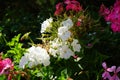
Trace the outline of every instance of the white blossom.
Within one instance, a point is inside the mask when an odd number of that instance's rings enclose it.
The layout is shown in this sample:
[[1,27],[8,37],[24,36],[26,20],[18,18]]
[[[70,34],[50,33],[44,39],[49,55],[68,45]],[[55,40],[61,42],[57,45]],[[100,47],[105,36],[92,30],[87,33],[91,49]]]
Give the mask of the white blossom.
[[69,30],[73,25],[73,23],[71,19],[69,17],[68,19],[62,22],[61,21],[61,25],[67,27]]
[[73,42],[71,44],[73,48],[74,51],[80,52],[81,46],[80,44],[79,44],[77,39],[73,39]]
[[62,42],[60,42],[59,38],[56,38],[52,41],[50,41],[50,44],[52,48],[57,48],[62,45]]
[[26,64],[30,67],[30,68],[39,64],[43,64],[44,66],[48,66],[50,63],[50,57],[45,49],[44,49],[40,47],[37,47],[33,46],[28,49],[28,50],[21,59],[19,65],[20,68],[24,68]]
[[53,19],[51,18],[47,19],[41,24],[41,33],[45,32],[48,27],[52,27],[52,24],[51,24],[53,21]]
[[58,50],[53,48],[51,48],[50,47],[49,52],[52,56],[57,57]]
[[71,45],[66,45],[69,44],[67,41],[63,41],[58,38],[50,42],[51,43],[50,46],[49,52],[52,56],[57,57],[57,56],[64,59],[68,59],[75,54],[73,52],[69,47]]
[[25,68],[25,66],[28,62],[28,59],[24,56],[23,56],[20,61],[19,66],[21,68]]
[[59,55],[60,53],[60,58],[68,59],[75,54],[73,52],[68,46],[69,45],[62,45],[64,46],[60,47],[59,51],[60,51]]
[[58,51],[59,53],[58,49],[62,44],[63,43],[59,41],[59,38],[56,38],[52,41],[50,41],[50,47],[49,52],[52,56],[57,57]]
[[69,29],[66,27],[59,27],[58,30],[58,37],[62,39],[64,41],[68,40],[70,37],[71,36],[71,32],[67,30]]

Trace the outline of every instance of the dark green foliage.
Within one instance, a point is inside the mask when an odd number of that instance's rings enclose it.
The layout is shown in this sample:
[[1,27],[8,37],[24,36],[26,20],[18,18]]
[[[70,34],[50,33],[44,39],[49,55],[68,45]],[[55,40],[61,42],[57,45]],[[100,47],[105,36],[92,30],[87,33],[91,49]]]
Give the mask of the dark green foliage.
[[[34,41],[37,39],[35,38],[40,36],[40,27],[42,22],[51,15],[53,16],[54,11],[55,1],[36,0],[13,0],[15,1],[9,0],[3,0],[5,1],[0,1],[0,31],[7,41],[8,41],[17,34],[21,33],[22,35],[26,33],[27,32],[31,32],[31,35],[30,35]],[[5,44],[2,42],[0,43],[3,43],[1,47],[0,45],[0,50],[4,50],[2,49],[5,48]]]

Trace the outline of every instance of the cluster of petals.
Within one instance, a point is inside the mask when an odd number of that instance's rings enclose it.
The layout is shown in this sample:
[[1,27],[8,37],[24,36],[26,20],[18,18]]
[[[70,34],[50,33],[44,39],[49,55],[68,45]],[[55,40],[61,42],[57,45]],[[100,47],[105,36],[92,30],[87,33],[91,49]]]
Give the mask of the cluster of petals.
[[75,0],[65,0],[65,2],[64,2],[66,5],[66,9],[67,11],[70,10],[74,10],[72,11],[78,12],[82,10],[82,8],[79,2]]
[[57,38],[55,40],[51,41],[50,46],[49,53],[55,57],[57,57],[57,56],[64,59],[68,59],[72,56],[74,56],[74,52],[70,47],[70,43],[66,41],[62,41],[61,39]]
[[80,52],[81,46],[79,43],[80,42],[76,39],[72,39],[74,40],[70,42],[69,39],[70,39],[72,34],[69,30],[69,29],[73,27],[73,23],[71,19],[69,18],[66,20],[61,22],[60,25],[61,27],[58,28],[58,38],[56,38],[52,41],[50,41],[50,46],[49,53],[55,57],[59,56],[60,58],[69,59],[72,55],[73,57],[75,52]]
[[78,42],[78,40],[77,39],[73,39],[73,41],[72,42],[64,41],[60,40],[62,39],[56,38],[54,40],[50,42],[50,47],[49,52],[52,56],[57,57],[57,56],[64,59],[69,59],[70,57],[76,55],[73,53],[77,52],[80,52],[81,46]]
[[[111,80],[120,80],[120,77],[119,79],[118,74],[120,71],[120,67],[115,68],[117,67],[115,66],[113,66],[109,68],[107,67],[106,62],[103,62],[102,65],[104,69],[104,74],[103,72],[102,77],[104,80],[108,80],[106,79]],[[112,74],[112,75],[111,76],[111,74]]]
[[61,2],[56,5],[56,10],[54,14],[55,16],[56,14],[56,16],[61,14],[62,13],[64,9],[63,5],[65,5]]
[[48,27],[49,28],[52,27],[53,18],[48,18],[50,19],[46,19],[41,25],[41,33],[44,33]]
[[69,17],[67,20],[63,21],[59,24],[62,26],[58,28],[58,37],[64,41],[68,40],[70,38],[71,34],[72,33],[68,30],[73,26],[73,22]]
[[40,64],[44,64],[42,65],[47,66],[50,64],[50,57],[46,49],[45,49],[41,47],[37,47],[34,46],[30,47],[26,53],[25,52],[24,57],[23,55],[20,61],[19,66],[19,67],[24,69],[27,64],[29,66],[27,67],[31,67],[29,68],[36,66]]
[[102,4],[100,8],[100,14],[104,16],[105,20],[111,23],[111,28],[113,31],[114,32],[120,32],[120,0],[117,0],[114,5],[113,8],[109,9],[107,8]]
[[59,49],[62,45],[63,44],[60,40],[59,38],[56,38],[52,41],[50,41],[50,47],[49,52],[52,56],[57,57],[58,54],[59,56],[58,52],[59,54]]
[[14,66],[12,62],[9,58],[5,58],[7,59],[0,60],[0,75],[5,74],[7,74],[8,73],[11,68],[12,70]]
[[68,45],[65,44],[63,45],[59,48],[60,54],[60,58],[68,59],[75,54],[74,53],[71,49],[70,49]]
[[80,52],[81,46],[78,41],[77,39],[73,39],[73,42],[71,44],[73,48],[74,52],[77,52],[75,51]]
[[56,5],[56,10],[54,14],[55,15],[59,15],[63,12],[64,8],[65,5],[65,10],[67,11],[71,10],[77,12],[81,11],[82,9],[81,5],[80,4],[77,0],[66,0],[63,2],[61,2]]
[[71,35],[71,33],[66,26],[62,26],[64,27],[59,27],[58,30],[58,37],[62,39],[62,41],[65,41],[69,39]]

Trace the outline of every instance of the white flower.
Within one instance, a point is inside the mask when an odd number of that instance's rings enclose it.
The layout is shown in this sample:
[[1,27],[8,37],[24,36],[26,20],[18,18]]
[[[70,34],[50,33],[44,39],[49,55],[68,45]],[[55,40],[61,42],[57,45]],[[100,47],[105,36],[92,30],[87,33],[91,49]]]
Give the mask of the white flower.
[[51,48],[50,47],[49,52],[52,56],[57,57],[58,50],[53,48]]
[[23,56],[20,61],[19,66],[19,67],[24,69],[26,64],[28,63],[28,59],[24,56]]
[[59,55],[60,53],[60,58],[68,59],[75,54],[73,52],[71,49],[69,49],[68,45],[64,45],[58,50],[60,51]]
[[71,33],[72,32],[68,31],[68,28],[66,27],[59,27],[58,30],[58,37],[64,41],[68,40],[69,37],[70,39]]
[[52,48],[57,48],[62,45],[62,42],[60,42],[59,38],[56,38],[52,41],[50,41],[50,44]]
[[48,18],[50,19],[46,19],[46,21],[44,21],[41,25],[41,33],[45,32],[48,27],[52,27],[51,22],[52,24],[53,20],[52,18]]
[[25,54],[21,59],[19,65],[20,68],[24,68],[27,63],[30,68],[39,64],[43,64],[44,66],[48,66],[50,63],[50,57],[45,49],[44,49],[40,47],[37,47],[33,46],[29,48],[27,53],[25,53]]
[[68,19],[62,22],[61,25],[64,26],[68,27],[69,30],[73,25],[73,22],[72,21],[69,17]]
[[69,43],[67,41],[63,41],[58,38],[57,38],[55,39],[54,40],[50,42],[50,46],[49,53],[53,56],[55,57],[59,56],[61,58],[68,59],[75,54],[73,52],[69,47],[69,45],[66,45]]
[[80,44],[79,44],[77,39],[73,39],[73,42],[71,44],[73,48],[74,51],[80,52],[81,46]]
[[56,38],[52,41],[50,41],[50,47],[49,52],[52,56],[57,57],[58,51],[59,53],[58,49],[61,45],[62,47],[62,42],[59,41],[59,38]]

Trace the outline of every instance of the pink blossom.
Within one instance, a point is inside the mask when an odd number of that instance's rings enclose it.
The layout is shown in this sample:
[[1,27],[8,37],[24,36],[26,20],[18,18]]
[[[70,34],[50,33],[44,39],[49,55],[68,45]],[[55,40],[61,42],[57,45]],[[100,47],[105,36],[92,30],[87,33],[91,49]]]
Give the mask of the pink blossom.
[[102,4],[100,8],[100,14],[104,16],[105,20],[111,23],[111,28],[113,31],[114,32],[120,32],[120,0],[116,0],[115,4],[114,4],[113,8],[110,9],[110,10],[107,8]]
[[108,80],[120,80],[120,79],[117,74],[118,74],[119,70],[120,72],[120,68],[119,66],[116,70],[116,66],[111,66],[113,67],[106,69],[110,72],[114,72],[114,75]]
[[[76,0],[64,0],[65,5],[66,4],[69,4],[73,1],[73,3],[77,1]],[[79,3],[79,2],[78,1],[78,3]]]
[[63,10],[63,2],[62,4],[61,2],[56,5],[56,10],[54,14],[56,16],[61,14]]
[[114,32],[120,32],[120,24],[118,25],[114,23],[111,23],[111,28],[113,31]]
[[104,69],[104,73],[102,75],[103,79],[110,79],[111,77],[111,76],[108,70],[107,71],[108,68],[105,62],[103,62],[102,65]]
[[64,3],[66,4],[70,4],[71,2],[71,0],[65,0]]
[[78,55],[74,55],[73,58],[76,59],[78,58]]
[[81,22],[79,21],[77,21],[76,25],[79,26],[81,25]]
[[81,7],[79,2],[75,0],[65,0],[64,4],[65,3],[67,5],[66,8],[67,12],[68,10],[72,10],[78,12],[82,10],[82,7]]
[[[8,58],[7,58],[3,60],[0,60],[0,75],[5,74],[3,73],[8,73],[8,70],[12,68],[13,68],[13,66],[12,61]],[[6,70],[7,70],[7,71],[6,72]]]
[[64,8],[65,5],[66,12],[67,11],[71,10],[77,12],[78,12],[82,10],[82,7],[81,7],[79,2],[75,0],[64,0],[64,2],[61,2],[56,5],[56,10],[54,14],[55,16],[59,15],[63,12]]
[[110,12],[110,10],[108,8],[107,9],[103,3],[100,8],[100,9],[99,13],[106,18],[107,18]]
[[116,0],[116,4],[115,2],[114,7],[116,7],[120,6],[120,0]]
[[82,21],[82,19],[78,18],[77,23],[76,21],[76,26],[80,26]]

